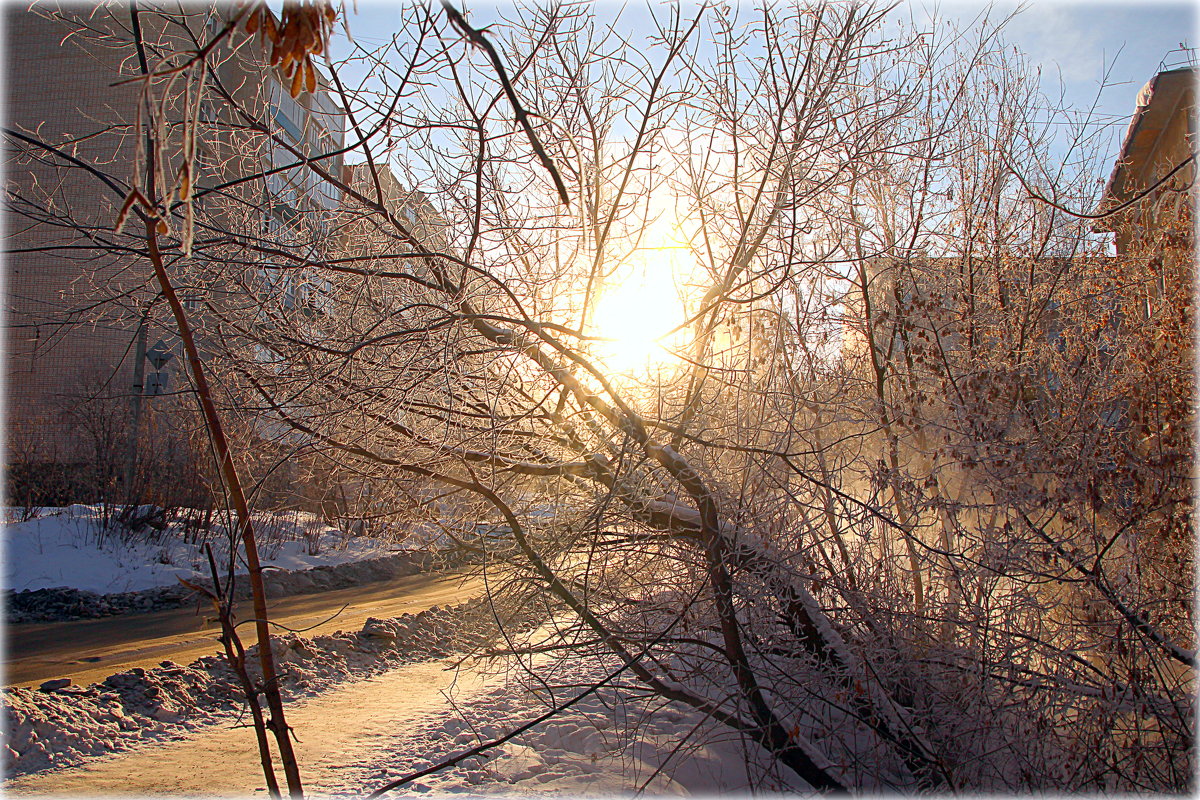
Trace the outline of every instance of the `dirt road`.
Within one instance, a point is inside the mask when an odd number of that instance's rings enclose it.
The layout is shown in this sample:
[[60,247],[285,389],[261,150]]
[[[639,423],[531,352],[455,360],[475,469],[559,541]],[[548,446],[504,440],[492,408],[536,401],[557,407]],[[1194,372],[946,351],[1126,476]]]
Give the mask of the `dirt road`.
[[[67,677],[79,686],[101,681],[110,674],[135,667],[149,668],[166,659],[185,664],[201,656],[220,652],[218,625],[213,621],[211,608],[192,605],[181,609],[92,620],[7,626],[6,686],[36,686],[47,679]],[[284,597],[270,603],[272,620],[293,630],[306,629],[305,636],[359,629],[367,617],[391,617],[449,603],[459,602],[483,591],[481,581],[467,578],[461,570],[416,575],[318,594]],[[243,618],[251,614],[249,600],[239,604]]]

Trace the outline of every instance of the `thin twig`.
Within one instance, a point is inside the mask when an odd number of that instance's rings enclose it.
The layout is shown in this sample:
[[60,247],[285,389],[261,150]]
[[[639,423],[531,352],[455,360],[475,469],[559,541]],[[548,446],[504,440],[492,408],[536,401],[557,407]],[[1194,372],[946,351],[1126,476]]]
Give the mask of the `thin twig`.
[[[325,619],[307,627],[298,629],[292,628],[281,623],[271,620],[265,620],[268,624],[292,633],[302,633],[312,630],[333,620],[346,610],[350,604],[346,603],[337,611]],[[256,623],[259,621],[255,618],[248,618],[237,623],[237,626],[252,622]]]
[[460,12],[452,6],[449,0],[442,0],[442,5],[451,23],[468,41],[484,50],[488,55],[500,81],[502,87],[512,106],[515,117],[522,127],[534,151],[544,167],[550,174],[562,203],[569,206],[569,194],[559,172],[541,144],[529,120],[529,116],[521,104],[508,77],[507,72],[497,51],[480,30],[471,27]]
[[1106,211],[1093,214],[1082,213],[1073,211],[1037,193],[1026,181],[1022,174],[1001,156],[1004,165],[1018,180],[1030,198],[1051,206],[1057,210],[1076,218],[1097,220],[1112,216],[1139,202],[1160,188],[1177,173],[1196,160],[1196,154],[1191,154],[1147,189],[1137,194],[1128,200]]

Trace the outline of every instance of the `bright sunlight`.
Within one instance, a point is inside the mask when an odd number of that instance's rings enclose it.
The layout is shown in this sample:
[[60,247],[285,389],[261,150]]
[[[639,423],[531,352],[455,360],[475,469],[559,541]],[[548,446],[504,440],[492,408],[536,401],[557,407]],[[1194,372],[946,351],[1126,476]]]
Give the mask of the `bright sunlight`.
[[658,377],[674,369],[678,360],[671,355],[670,349],[680,347],[684,333],[671,333],[686,320],[680,280],[690,270],[686,245],[670,242],[662,246],[642,250],[604,286],[598,300],[591,326],[594,334],[606,338],[596,346],[596,352],[610,375],[622,375],[637,379]]

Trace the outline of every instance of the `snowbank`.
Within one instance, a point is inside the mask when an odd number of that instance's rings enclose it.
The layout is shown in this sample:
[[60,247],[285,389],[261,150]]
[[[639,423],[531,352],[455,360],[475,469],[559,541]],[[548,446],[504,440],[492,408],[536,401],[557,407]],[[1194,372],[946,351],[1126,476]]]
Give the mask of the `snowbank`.
[[[16,591],[64,587],[101,594],[122,593],[178,584],[179,577],[189,580],[207,576],[209,569],[201,546],[209,541],[220,565],[228,555],[228,538],[224,526],[214,525],[210,531],[198,531],[170,519],[162,529],[146,526],[136,532],[105,527],[103,510],[97,506],[74,505],[65,508],[41,509],[35,519],[3,524],[4,587]],[[319,566],[332,566],[382,557],[403,548],[385,540],[348,536],[311,515],[298,512],[255,515],[263,564],[286,570],[301,570]]]
[[[48,622],[95,618],[131,613],[142,613],[182,607],[200,600],[196,591],[180,584],[136,591],[101,595],[67,587],[6,592],[5,620],[10,623]],[[406,551],[382,557],[333,565],[321,565],[298,571],[271,570],[263,574],[268,596],[275,598],[337,590],[439,569],[452,568],[461,564],[461,553],[441,553],[426,551]],[[235,585],[235,599],[248,599],[251,593],[249,582],[242,580]],[[211,588],[211,580],[199,578],[194,582]]]
[[[496,634],[490,608],[483,601],[386,620],[369,619],[360,631],[306,639],[291,635],[276,641],[276,655],[288,676],[282,684],[287,697],[310,696],[316,706],[345,691],[363,705],[360,719],[309,713],[301,736],[339,742],[348,724],[371,726],[370,746],[343,752],[335,763],[306,765],[307,788],[312,796],[361,796],[390,782],[507,734],[611,673],[613,659],[583,658],[562,661],[550,655],[506,656],[469,666],[452,680],[442,702],[414,704],[408,675],[395,667],[477,648]],[[699,714],[632,690],[620,679],[503,744],[393,790],[392,796],[424,795],[609,797],[636,793],[675,796],[766,790],[804,792],[804,786],[774,767],[768,754]],[[167,662],[151,670],[131,670],[89,687],[68,687],[51,693],[19,689],[7,694],[7,771],[16,780],[41,772],[54,783],[64,780],[58,771],[112,752],[170,738],[204,736],[213,723],[231,724],[240,705],[228,669],[220,658],[206,657],[186,667]],[[168,744],[150,751],[155,771],[175,769],[174,752]],[[189,765],[200,782],[209,766],[220,774],[221,765]],[[506,624],[509,629],[533,626],[532,618]],[[247,748],[252,748],[252,732],[243,730]],[[351,677],[365,680],[334,688]],[[529,678],[534,669],[543,680]]]

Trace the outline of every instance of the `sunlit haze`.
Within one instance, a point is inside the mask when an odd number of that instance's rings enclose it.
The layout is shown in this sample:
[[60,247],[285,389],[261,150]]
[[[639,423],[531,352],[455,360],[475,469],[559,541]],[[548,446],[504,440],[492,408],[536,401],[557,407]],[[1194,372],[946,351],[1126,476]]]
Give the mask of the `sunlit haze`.
[[686,246],[659,236],[653,246],[639,250],[604,286],[600,293],[590,327],[592,334],[605,339],[596,346],[596,352],[609,374],[637,378],[656,377],[675,369],[679,360],[671,355],[670,349],[679,347],[683,333],[671,333],[685,321],[684,299],[680,290],[690,269],[689,252]]

